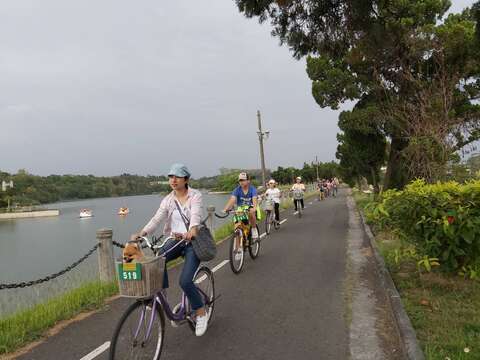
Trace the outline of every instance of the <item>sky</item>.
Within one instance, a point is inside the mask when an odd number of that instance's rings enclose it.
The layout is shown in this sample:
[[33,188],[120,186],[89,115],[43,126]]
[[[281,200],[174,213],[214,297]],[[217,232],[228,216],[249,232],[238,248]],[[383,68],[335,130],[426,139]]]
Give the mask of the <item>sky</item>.
[[[280,47],[277,38],[271,37],[269,24],[260,25],[256,19],[247,19],[239,13],[233,0],[194,1],[190,0],[132,2],[128,0],[80,1],[48,0],[1,0],[0,9],[0,170],[14,172],[22,168],[34,174],[90,174],[106,176],[124,173],[149,174],[166,174],[171,163],[184,162],[196,177],[214,175],[222,167],[249,169],[260,167],[256,112],[260,109],[264,129],[271,131],[265,143],[266,166],[274,170],[278,166],[300,166],[305,162],[335,160],[338,113],[352,106],[348,103],[338,111],[319,108],[311,94],[311,84],[305,72],[305,60],[295,61],[286,47]],[[453,1],[452,12],[473,4],[473,0]]]

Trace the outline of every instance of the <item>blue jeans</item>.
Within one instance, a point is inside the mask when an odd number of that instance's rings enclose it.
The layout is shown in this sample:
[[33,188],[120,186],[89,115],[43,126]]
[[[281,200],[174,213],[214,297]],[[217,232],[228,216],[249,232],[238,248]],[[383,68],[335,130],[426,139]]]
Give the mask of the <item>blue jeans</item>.
[[[193,249],[192,245],[189,243],[180,245],[166,254],[166,263],[181,256],[185,259],[181,275],[179,281],[180,286],[186,295],[190,303],[193,310],[196,310],[203,307],[204,305],[202,298],[193,281],[193,278],[199,266],[200,262]],[[167,242],[163,247],[162,253],[166,252],[179,242],[173,240]]]

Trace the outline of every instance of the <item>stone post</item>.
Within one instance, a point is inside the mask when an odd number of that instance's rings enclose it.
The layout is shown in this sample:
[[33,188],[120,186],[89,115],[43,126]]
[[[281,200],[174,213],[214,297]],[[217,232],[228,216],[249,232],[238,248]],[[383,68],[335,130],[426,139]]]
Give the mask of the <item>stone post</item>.
[[112,244],[113,231],[110,229],[106,229],[105,228],[97,230],[96,235],[97,240],[99,244],[98,250],[98,254],[99,270],[100,281],[105,282],[114,282],[116,278],[115,264],[114,260],[113,243]]

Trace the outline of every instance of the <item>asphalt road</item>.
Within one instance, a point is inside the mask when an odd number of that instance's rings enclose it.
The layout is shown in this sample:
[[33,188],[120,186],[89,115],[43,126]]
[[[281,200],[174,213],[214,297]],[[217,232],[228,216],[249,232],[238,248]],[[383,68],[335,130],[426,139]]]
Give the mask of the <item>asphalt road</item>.
[[[287,220],[278,231],[273,230],[271,235],[263,238],[259,257],[254,262],[247,256],[243,271],[238,275],[231,273],[228,263],[215,272],[216,292],[221,295],[216,304],[213,320],[205,336],[198,338],[193,335],[187,325],[174,329],[167,323],[165,343],[161,359],[273,359],[277,360],[348,359],[348,328],[343,290],[346,262],[346,241],[348,226],[348,215],[345,193],[341,192],[337,198],[330,198],[323,201],[306,201],[306,208],[301,219],[294,217],[291,209],[281,214]],[[41,360],[52,359],[98,360],[107,358],[108,350],[100,351],[108,346],[115,325],[130,300],[118,299],[109,304],[106,308],[79,322],[75,322],[17,359]],[[211,268],[227,259],[227,242],[220,245],[217,258],[211,263]],[[171,269],[171,299],[179,298],[176,284],[179,269]],[[104,345],[96,356],[91,352]]]

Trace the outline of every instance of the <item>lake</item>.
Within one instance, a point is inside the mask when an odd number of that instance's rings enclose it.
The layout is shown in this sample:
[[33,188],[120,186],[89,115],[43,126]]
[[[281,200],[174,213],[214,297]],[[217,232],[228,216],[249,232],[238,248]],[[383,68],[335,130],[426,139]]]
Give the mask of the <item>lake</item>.
[[[140,196],[94,199],[58,203],[46,205],[46,207],[60,209],[60,215],[56,217],[7,220],[0,221],[0,283],[15,283],[37,279],[58,272],[78,259],[96,244],[96,231],[101,228],[111,228],[113,232],[113,239],[122,243],[129,239],[130,235],[143,227],[157,210],[161,200],[159,195]],[[70,272],[46,283],[22,289],[0,290],[0,317],[16,310],[27,307],[75,287],[81,283],[98,277],[98,265],[96,251],[86,261]],[[207,206],[214,205],[218,213],[223,207],[229,195],[219,194],[204,194],[205,215]],[[78,214],[82,208],[92,209],[94,217],[81,219]],[[126,216],[120,216],[116,214],[120,207],[128,207],[131,212]],[[215,227],[228,220],[215,219]],[[157,234],[161,234],[162,227],[158,227]]]

